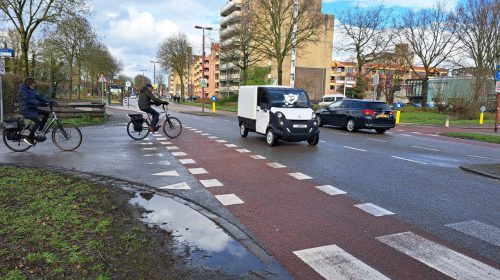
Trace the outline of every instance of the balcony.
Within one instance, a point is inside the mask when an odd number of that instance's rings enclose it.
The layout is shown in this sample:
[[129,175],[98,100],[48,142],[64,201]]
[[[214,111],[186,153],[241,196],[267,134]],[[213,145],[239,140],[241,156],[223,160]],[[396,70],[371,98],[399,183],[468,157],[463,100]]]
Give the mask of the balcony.
[[222,92],[229,93],[234,93],[239,91],[239,86],[221,86],[220,88],[219,86],[219,90],[222,94]]
[[220,22],[221,27],[224,28],[233,23],[237,22],[241,16],[242,15],[241,11],[237,11],[230,14],[231,15],[222,18]]
[[220,69],[220,71],[228,70],[229,69],[234,69],[238,67],[235,64],[231,63],[223,63],[225,64],[221,64]]
[[229,15],[233,12],[236,11],[241,10],[242,6],[242,0],[229,0],[229,2],[224,5],[221,10],[221,16],[225,16],[224,17]]
[[220,31],[220,40],[223,41],[224,41],[231,38],[236,34],[237,30],[234,26],[230,27],[229,27]]

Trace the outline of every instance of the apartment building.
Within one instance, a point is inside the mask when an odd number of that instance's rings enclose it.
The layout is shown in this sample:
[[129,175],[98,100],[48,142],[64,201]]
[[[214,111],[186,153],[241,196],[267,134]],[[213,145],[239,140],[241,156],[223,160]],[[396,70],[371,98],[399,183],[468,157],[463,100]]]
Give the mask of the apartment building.
[[206,97],[208,97],[219,94],[219,74],[220,62],[219,57],[220,45],[217,43],[213,43],[211,46],[211,50],[210,54],[206,56],[202,67],[202,56],[197,56],[191,68],[191,74],[190,83],[193,89],[192,95],[197,97],[201,97],[202,95],[201,79],[206,79],[207,83],[207,87],[205,89],[205,93]]
[[[323,15],[323,25],[317,42],[309,44],[297,51],[297,55],[295,67],[295,88],[303,88],[309,93],[311,100],[318,100],[326,93],[330,91],[330,74],[333,45],[334,17],[331,15]],[[226,44],[232,40],[234,36],[234,27],[252,6],[252,0],[228,0],[221,10],[220,39],[222,45]],[[220,93],[237,93],[239,88],[240,76],[240,69],[235,65],[221,60],[220,75]],[[291,54],[284,60],[283,75],[283,85],[290,85],[292,80],[292,56]],[[269,78],[273,83],[277,83],[278,77],[276,62],[272,60],[262,62],[262,66],[271,66],[271,71]],[[314,1],[318,2],[318,9],[321,9],[321,0],[300,0],[299,4],[304,1]]]

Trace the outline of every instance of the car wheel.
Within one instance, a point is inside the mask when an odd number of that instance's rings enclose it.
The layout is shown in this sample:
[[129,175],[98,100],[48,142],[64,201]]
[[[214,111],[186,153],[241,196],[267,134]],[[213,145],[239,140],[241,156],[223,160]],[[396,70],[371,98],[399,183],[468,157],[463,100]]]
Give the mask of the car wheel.
[[309,139],[308,138],[308,143],[310,146],[314,146],[318,145],[319,141],[319,135],[317,135],[313,137]]
[[355,120],[351,118],[352,119],[348,119],[347,123],[346,121],[346,125],[345,127],[348,132],[354,132],[356,129],[356,125]]
[[242,137],[246,137],[248,136],[248,132],[249,132],[244,123],[242,122],[240,125],[240,136]]
[[266,135],[266,141],[269,146],[273,146],[275,145],[277,141],[276,136],[272,129],[268,129]]
[[384,134],[385,133],[387,129],[375,129],[378,134]]
[[317,118],[318,125],[319,127],[323,127],[323,123],[322,119],[320,115],[318,115]]

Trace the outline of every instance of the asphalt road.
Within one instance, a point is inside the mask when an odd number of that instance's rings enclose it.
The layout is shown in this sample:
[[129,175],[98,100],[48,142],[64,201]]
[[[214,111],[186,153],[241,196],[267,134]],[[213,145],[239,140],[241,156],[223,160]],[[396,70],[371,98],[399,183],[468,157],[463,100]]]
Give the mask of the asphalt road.
[[[307,174],[320,184],[331,185],[346,192],[348,196],[362,203],[371,203],[395,213],[395,217],[450,242],[469,249],[500,264],[500,244],[488,242],[456,230],[449,225],[465,222],[477,221],[496,229],[500,228],[500,182],[462,171],[459,166],[463,164],[500,163],[500,149],[444,141],[441,137],[430,137],[396,129],[386,135],[378,135],[369,131],[365,131],[349,134],[340,129],[329,127],[321,128],[321,143],[316,147],[310,147],[305,143],[293,143],[281,142],[275,147],[268,147],[263,136],[251,133],[248,138],[240,138],[236,117],[225,116],[209,117],[176,113],[184,125],[199,129],[265,157],[270,161],[278,162],[293,170]],[[233,166],[227,166],[227,172],[233,172]],[[499,241],[499,235],[492,238]]]

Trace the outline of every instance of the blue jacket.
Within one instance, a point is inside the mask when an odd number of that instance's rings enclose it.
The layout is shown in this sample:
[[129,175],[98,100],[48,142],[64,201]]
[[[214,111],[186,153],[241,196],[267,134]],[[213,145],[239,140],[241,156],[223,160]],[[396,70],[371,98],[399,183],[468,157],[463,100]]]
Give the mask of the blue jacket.
[[20,112],[23,117],[28,118],[33,118],[38,117],[38,111],[37,107],[44,105],[50,102],[47,98],[38,95],[35,90],[33,90],[23,83],[19,88],[19,96],[18,100]]

